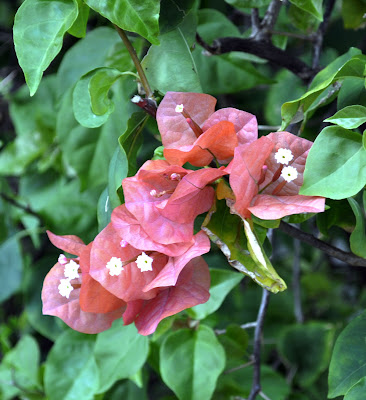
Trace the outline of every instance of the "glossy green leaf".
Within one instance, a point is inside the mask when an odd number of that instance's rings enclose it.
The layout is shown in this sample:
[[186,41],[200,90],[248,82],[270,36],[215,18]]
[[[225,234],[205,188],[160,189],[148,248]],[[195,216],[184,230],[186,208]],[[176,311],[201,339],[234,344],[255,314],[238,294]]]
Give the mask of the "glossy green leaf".
[[360,55],[360,51],[352,47],[348,52],[335,60],[324,69],[317,74],[311,84],[310,89],[303,95],[297,99],[283,104],[281,108],[282,120],[281,130],[286,128],[288,124],[300,121],[303,119],[305,113],[321,93],[330,85],[337,80],[349,77],[356,77],[363,78],[366,60],[366,56]]
[[137,170],[137,163],[136,161],[137,153],[141,146],[143,141],[142,136],[142,131],[147,121],[148,117],[145,112],[135,112],[131,117],[128,122],[127,128],[124,133],[118,139],[121,150],[126,154],[128,162],[128,176],[134,176]]
[[71,27],[68,31],[68,33],[78,38],[84,38],[86,34],[87,25],[89,14],[90,8],[82,1],[84,0],[77,0],[78,6],[78,15],[76,19]]
[[366,107],[359,105],[353,105],[344,108],[339,111],[331,117],[323,121],[325,122],[329,122],[340,126],[346,129],[353,129],[358,127],[366,122]]
[[356,77],[350,77],[344,79],[338,95],[337,102],[337,109],[339,110],[348,106],[356,104],[366,106],[366,94],[364,82],[363,80]]
[[360,27],[365,22],[363,17],[366,12],[366,3],[362,0],[349,0],[345,1],[342,1],[342,8],[341,12],[345,29],[355,29]]
[[95,346],[94,353],[99,372],[99,384],[98,393],[103,393],[108,389],[118,380],[130,377],[139,371],[145,362],[148,354],[149,346],[149,342],[146,336],[139,335],[134,325],[123,326],[123,320],[116,320],[109,330],[98,334]]
[[323,0],[290,0],[290,2],[302,10],[308,13],[309,13],[315,17],[320,21],[324,20],[323,19],[323,15],[322,8]]
[[21,249],[17,239],[14,235],[0,245],[0,252],[1,256],[0,261],[0,282],[4,282],[0,287],[0,302],[6,300],[18,290],[21,284],[22,280],[23,263]]
[[160,34],[163,34],[173,29],[182,22],[192,8],[196,0],[180,0],[178,4],[175,0],[161,0],[160,5],[160,19],[159,17]]
[[63,58],[57,73],[58,87],[58,96],[60,97],[66,93],[83,75],[90,71],[99,67],[104,67],[107,59],[115,44],[122,42],[115,30],[107,27],[99,27],[89,32],[84,39],[79,41],[69,49]]
[[329,388],[328,397],[333,398],[341,395],[345,395],[358,381],[366,376],[366,356],[365,349],[366,327],[366,313],[365,310],[362,314],[352,320],[341,333],[338,338],[335,345],[330,363],[328,380]]
[[23,336],[12,350],[6,354],[3,360],[3,364],[12,369],[12,380],[16,382],[20,387],[30,391],[39,390],[42,388],[39,379],[39,374],[38,374],[40,358],[40,352],[36,341],[32,336],[26,335]]
[[131,0],[127,1],[121,0],[84,0],[87,5],[122,29],[125,30],[137,33],[145,38],[154,44],[159,44],[158,36],[159,32],[159,22],[160,1],[156,0]]
[[125,152],[124,152],[119,145],[116,149],[109,166],[108,181],[108,191],[109,199],[112,209],[120,205],[121,201],[117,193],[117,189],[121,187],[122,180],[127,177],[128,171],[128,160]]
[[48,355],[45,369],[44,382],[46,395],[49,400],[70,400],[75,399],[92,400],[99,386],[99,381],[98,368],[94,356],[93,351],[95,344],[95,335],[87,335],[71,330],[67,330],[58,338]]
[[90,72],[91,77],[89,82],[88,89],[90,97],[92,112],[98,116],[102,116],[105,114],[110,114],[114,109],[114,105],[113,101],[109,97],[109,91],[113,84],[120,78],[130,74],[127,72],[120,72],[119,70],[112,68],[99,68]]
[[318,28],[320,23],[319,19],[318,19],[311,14],[306,12],[294,4],[290,4],[288,11],[288,16],[289,20],[293,26],[305,33],[311,32],[315,32]]
[[225,352],[211,328],[201,324],[198,329],[192,330],[184,329],[170,333],[163,343],[160,349],[160,370],[162,378],[166,385],[171,388],[180,400],[210,400],[214,391],[218,377],[225,367]]
[[350,243],[351,251],[355,254],[361,257],[366,258],[366,247],[365,249],[366,237],[365,229],[366,227],[364,210],[360,206],[357,201],[353,198],[348,198],[348,201],[352,209],[356,219],[356,225],[350,237]]
[[253,279],[257,283],[263,287],[275,293],[286,289],[286,284],[275,271],[272,266],[268,267],[269,263],[265,268],[259,263],[254,261],[249,251],[246,238],[244,232],[242,220],[236,215],[230,213],[230,209],[226,205],[226,201],[218,201],[216,204],[216,212],[209,214],[203,226],[203,230],[207,233],[211,240],[217,245],[227,258],[231,266]]
[[278,348],[282,357],[294,368],[296,368],[296,373],[295,378],[302,387],[306,387],[313,384],[320,375],[327,369],[329,362],[333,345],[334,329],[332,325],[327,323],[314,322],[310,322],[305,324],[290,326],[283,331],[279,339]]
[[146,74],[148,80],[153,89],[165,94],[168,91],[181,91],[202,92],[195,62],[191,53],[191,47],[195,41],[196,25],[196,17],[191,13],[174,29],[166,33],[159,36],[160,46],[152,45],[142,62],[142,66]]
[[78,9],[76,0],[24,0],[15,17],[14,26],[14,43],[19,63],[24,72],[25,78],[30,91],[32,97],[37,89],[41,80],[43,73],[61,49],[63,37],[67,30],[72,26],[78,15]]
[[344,400],[363,400],[365,396],[366,390],[366,376],[361,379],[353,386],[351,388],[346,394],[344,398]]
[[113,210],[111,206],[111,204],[108,193],[108,187],[106,187],[104,191],[101,194],[98,200],[97,206],[97,210],[98,230],[99,232],[105,228],[111,220],[111,214]]
[[226,369],[242,364],[246,354],[249,341],[249,335],[246,330],[243,329],[238,325],[231,324],[226,327],[226,332],[217,336],[220,342],[224,347],[225,350],[227,363],[226,364]]
[[187,311],[192,318],[200,320],[205,318],[209,315],[216,311],[222,304],[226,297],[235,286],[242,280],[243,276],[242,274],[225,270],[214,269],[210,269],[211,281],[210,290],[210,299],[206,303],[198,305],[192,308]]
[[304,175],[304,183],[300,190],[300,194],[312,196],[322,196],[334,199],[341,199],[353,196],[360,191],[366,182],[366,152],[362,145],[362,136],[356,133],[337,126],[327,127],[320,133],[310,151],[306,163]]

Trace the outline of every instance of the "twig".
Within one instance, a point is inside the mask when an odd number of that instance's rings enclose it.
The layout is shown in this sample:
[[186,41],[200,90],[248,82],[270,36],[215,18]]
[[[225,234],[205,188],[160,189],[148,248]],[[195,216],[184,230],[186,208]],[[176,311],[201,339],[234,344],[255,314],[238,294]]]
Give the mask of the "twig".
[[261,23],[260,31],[259,32],[255,39],[260,41],[261,40],[265,40],[269,41],[270,37],[270,32],[274,26],[278,17],[278,16],[282,3],[280,0],[272,0]]
[[232,372],[234,372],[241,369],[245,368],[254,364],[254,360],[252,360],[248,362],[240,365],[236,367],[229,369],[223,372],[223,374],[228,374]]
[[343,251],[315,237],[311,234],[302,231],[285,222],[281,221],[279,229],[291,236],[314,247],[319,249],[327,254],[332,257],[336,258],[349,264],[355,266],[359,266],[366,267],[366,259],[357,256],[352,253]]
[[116,25],[114,25],[114,26],[125,45],[128,51],[135,66],[143,87],[148,98],[153,98],[153,93],[151,89],[145,74],[142,67],[135,50],[127,36],[125,32],[120,28]]
[[312,65],[313,69],[317,69],[319,66],[319,62],[321,50],[323,42],[324,35],[328,26],[330,17],[331,14],[335,4],[335,0],[328,0],[324,14],[323,19],[323,20],[319,26],[319,27],[315,36],[313,52],[313,60]]
[[304,318],[302,310],[301,299],[301,288],[300,284],[301,270],[300,260],[301,254],[301,244],[299,240],[295,238],[293,242],[294,242],[294,249],[293,272],[293,280],[292,284],[294,296],[294,312],[297,323],[304,323]]
[[289,54],[285,51],[275,46],[271,42],[264,40],[256,40],[252,38],[245,39],[236,37],[226,37],[215,39],[212,45],[208,45],[199,34],[196,34],[196,40],[201,46],[211,54],[218,55],[234,51],[244,52],[256,55],[273,63],[289,70],[302,79],[306,83],[312,79],[316,72],[300,59]]
[[261,391],[260,390],[259,395],[265,400],[272,400],[270,398]]
[[258,130],[276,131],[278,131],[279,130],[281,126],[279,125],[258,125]]
[[262,335],[262,331],[263,327],[265,314],[268,306],[269,300],[269,292],[265,289],[263,289],[261,302],[258,314],[257,321],[257,325],[255,330],[254,339],[254,351],[253,356],[254,360],[253,377],[253,381],[251,391],[249,396],[247,400],[254,400],[261,390],[260,377],[261,348]]
[[[240,325],[240,328],[244,329],[255,328],[257,324],[256,320],[255,322],[251,322],[244,324]],[[215,332],[218,335],[224,334],[226,333],[226,329],[216,329]]]
[[259,32],[260,28],[260,25],[259,12],[257,8],[252,8],[251,13],[251,20],[252,30],[251,37],[255,38]]
[[23,205],[13,198],[4,193],[0,193],[0,197],[12,205],[20,209],[21,209],[27,213],[34,216],[40,221],[42,220],[42,219],[39,214],[38,214],[34,211],[28,206],[25,206]]

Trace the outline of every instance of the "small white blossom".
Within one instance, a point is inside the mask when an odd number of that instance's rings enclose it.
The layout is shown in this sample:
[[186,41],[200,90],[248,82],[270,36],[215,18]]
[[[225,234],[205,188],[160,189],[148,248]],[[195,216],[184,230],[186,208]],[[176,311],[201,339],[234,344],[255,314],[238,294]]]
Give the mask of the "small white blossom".
[[157,197],[158,194],[156,190],[154,189],[150,191],[150,195],[153,197]]
[[64,265],[68,263],[68,261],[65,255],[64,254],[60,254],[58,258],[58,262],[62,265]]
[[180,113],[182,113],[184,109],[184,108],[183,104],[179,104],[181,105],[177,105],[175,109],[175,112]]
[[78,270],[79,266],[75,261],[71,260],[70,261],[70,262],[65,265],[64,270],[64,276],[69,279],[74,279],[79,277],[79,275]]
[[293,158],[294,157],[290,149],[280,148],[279,148],[277,152],[275,154],[275,158],[277,162],[278,163],[287,165]]
[[172,173],[170,177],[171,180],[176,181],[180,181],[181,179],[181,178],[180,174],[176,173]]
[[123,248],[127,247],[128,243],[126,240],[122,239],[120,242],[120,246]]
[[135,103],[139,103],[142,99],[141,96],[137,95],[134,95],[132,99],[131,98],[131,102],[137,104]]
[[141,271],[142,272],[148,271],[152,271],[152,268],[153,258],[148,256],[146,253],[142,252],[142,254],[137,257],[136,262],[137,266]]
[[298,174],[297,169],[291,166],[287,166],[282,169],[281,176],[288,182],[290,182],[294,180],[298,177]]
[[59,292],[61,296],[68,298],[69,298],[71,291],[75,289],[73,287],[71,284],[69,279],[60,279],[60,283],[58,287]]
[[109,269],[109,274],[112,276],[118,276],[124,269],[122,265],[122,261],[121,259],[116,257],[112,257],[108,263],[106,264],[106,268]]

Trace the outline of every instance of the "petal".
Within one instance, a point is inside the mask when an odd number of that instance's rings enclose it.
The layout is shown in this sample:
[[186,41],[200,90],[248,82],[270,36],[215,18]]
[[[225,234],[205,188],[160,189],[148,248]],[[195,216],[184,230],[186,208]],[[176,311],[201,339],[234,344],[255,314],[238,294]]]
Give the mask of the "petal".
[[321,197],[297,195],[291,196],[274,196],[261,194],[255,197],[253,206],[248,208],[250,212],[259,218],[271,220],[272,219],[278,219],[288,215],[303,213],[307,212],[310,213],[324,212],[325,202],[325,198]]
[[79,300],[80,289],[78,288],[73,290],[68,298],[61,296],[58,292],[58,287],[60,280],[64,277],[63,273],[64,269],[62,265],[57,263],[50,271],[45,278],[42,291],[43,314],[56,316],[60,318],[69,326],[73,329],[84,333],[93,334],[108,330],[114,320],[122,317],[125,307],[106,313],[100,314],[81,311]]
[[194,236],[195,241],[193,245],[182,255],[178,257],[171,257],[168,262],[152,282],[144,288],[144,291],[148,291],[155,287],[174,286],[182,270],[188,265],[189,261],[201,255],[209,252],[210,248],[210,241],[206,234],[202,230]]
[[116,233],[112,225],[111,223],[99,233],[93,242],[90,258],[90,275],[101,284],[101,285],[115,296],[127,302],[139,299],[149,299],[153,297],[157,294],[156,288],[149,292],[143,292],[142,289],[151,282],[165,265],[168,260],[168,256],[158,253],[154,253],[150,254],[154,259],[152,271],[141,272],[135,262],[131,262],[123,267],[119,276],[111,276],[106,266],[112,257],[120,258],[123,262],[134,259],[142,252],[129,245],[123,248],[120,245],[120,238]]
[[164,156],[169,163],[181,166],[188,162],[197,167],[202,167],[210,164],[213,159],[213,155],[207,150],[203,149],[199,146],[195,145],[195,142],[191,145],[180,146],[179,148],[164,148]]
[[90,255],[92,244],[91,242],[89,245],[84,248],[80,255],[80,266],[82,270],[82,283],[80,291],[80,296],[79,300],[82,311],[97,313],[107,313],[121,308],[127,305],[123,300],[118,298],[108,291],[97,281],[91,277],[89,273],[90,267]]
[[273,142],[266,137],[261,137],[261,138],[252,143],[247,146],[240,146],[235,149],[234,159],[230,164],[231,171],[230,178],[230,184],[236,198],[233,208],[240,215],[245,218],[249,218],[250,214],[248,208],[253,198],[258,192],[258,182],[261,176],[262,168],[274,145]]
[[127,303],[127,307],[125,313],[124,311],[123,317],[124,325],[128,325],[132,323],[133,323],[143,306],[145,301],[143,300],[134,300],[136,301],[131,301]]
[[167,92],[160,104],[157,111],[157,119],[158,127],[162,137],[163,146],[166,148],[178,148],[182,146],[192,145],[196,141],[196,136],[187,123],[182,114],[175,111],[176,106],[182,104],[191,117],[200,127],[204,122],[215,110],[216,99],[210,95],[198,93],[172,92]]
[[49,231],[47,231],[47,236],[48,234],[49,239],[54,246],[64,251],[73,255],[79,256],[82,250],[85,246],[84,242],[78,237],[74,235],[70,235],[60,236],[56,235]]
[[233,108],[223,108],[213,113],[207,120],[204,124],[202,128],[204,132],[216,124],[220,121],[228,121],[234,124],[235,131],[238,139],[238,144],[241,145],[247,144],[252,142],[258,138],[258,129],[257,120],[254,115],[244,111]]
[[[112,215],[112,223],[115,230],[120,237],[120,238],[125,240],[132,246],[137,249],[140,249],[146,251],[156,251],[171,256],[178,256],[184,253],[193,243],[193,238],[189,241],[167,244],[163,244],[153,240],[144,230],[141,225],[133,215],[127,209],[125,205],[121,205],[113,210]],[[161,238],[159,235],[157,238]]]
[[178,280],[176,286],[170,287],[162,291],[153,299],[145,302],[143,306],[135,320],[135,324],[140,334],[144,335],[148,335],[154,332],[159,322],[166,317],[176,314],[181,311],[199,304],[205,303],[209,298],[209,294],[210,276],[208,266],[202,257],[197,257],[189,262],[180,275]]

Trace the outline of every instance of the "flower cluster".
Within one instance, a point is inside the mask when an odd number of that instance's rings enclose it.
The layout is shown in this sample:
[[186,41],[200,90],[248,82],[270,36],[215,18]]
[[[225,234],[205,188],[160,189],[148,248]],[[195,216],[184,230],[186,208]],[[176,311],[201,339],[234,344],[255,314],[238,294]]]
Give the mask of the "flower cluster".
[[[161,319],[208,300],[210,279],[208,267],[201,256],[210,250],[209,239],[203,231],[194,234],[194,222],[197,216],[210,210],[214,203],[216,181],[226,177],[230,184],[227,199],[230,211],[248,219],[253,214],[262,219],[275,219],[292,214],[306,212],[319,212],[324,210],[324,198],[299,195],[305,163],[311,142],[286,132],[277,132],[258,139],[256,118],[252,114],[231,108],[214,111],[216,99],[206,94],[168,92],[157,110],[157,121],[164,147],[165,160],[147,161],[134,176],[122,181],[125,203],[113,210],[110,223],[87,246],[76,236],[60,236],[47,232],[53,245],[76,257],[68,259],[63,253],[45,278],[42,294],[43,313],[58,316],[74,329],[86,333],[97,333],[109,328],[114,319],[123,317],[125,325],[134,322],[140,334],[147,335],[154,332]],[[193,170],[182,167],[187,162],[202,169]],[[208,166],[214,160],[219,167]]]

